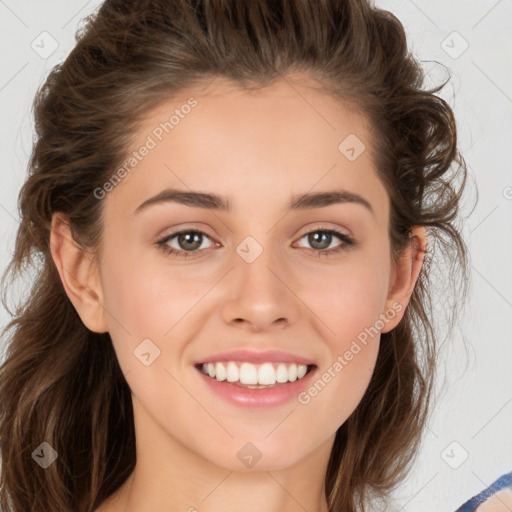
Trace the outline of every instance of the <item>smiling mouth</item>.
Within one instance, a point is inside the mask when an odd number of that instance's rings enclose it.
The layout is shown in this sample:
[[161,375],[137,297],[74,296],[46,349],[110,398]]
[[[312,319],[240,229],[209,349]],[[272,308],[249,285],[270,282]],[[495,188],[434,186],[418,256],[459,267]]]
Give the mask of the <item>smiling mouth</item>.
[[316,365],[305,365],[293,363],[273,362],[265,362],[261,364],[253,364],[248,362],[230,361],[217,361],[219,362],[201,363],[195,365],[198,370],[209,377],[220,382],[226,382],[241,387],[253,389],[264,389],[283,386],[290,383],[301,379],[313,369]]

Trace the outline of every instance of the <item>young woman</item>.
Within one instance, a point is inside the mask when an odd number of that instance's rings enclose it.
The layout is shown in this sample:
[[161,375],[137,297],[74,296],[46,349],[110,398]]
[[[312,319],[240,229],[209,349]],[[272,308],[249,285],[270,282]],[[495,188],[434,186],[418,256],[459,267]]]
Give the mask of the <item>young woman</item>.
[[453,110],[431,90],[423,91],[423,69],[408,52],[404,28],[393,15],[361,0],[145,0],[134,2],[107,0],[89,20],[65,62],[53,70],[35,99],[36,141],[30,163],[30,174],[20,193],[21,220],[13,260],[5,276],[16,277],[32,264],[36,271],[30,295],[15,313],[10,326],[6,360],[0,370],[1,507],[7,512],[43,511],[307,511],[324,512],[366,510],[385,499],[410,468],[427,416],[436,356],[431,280],[449,261],[445,278],[463,286],[467,278],[466,250],[456,222],[467,170],[458,149]]

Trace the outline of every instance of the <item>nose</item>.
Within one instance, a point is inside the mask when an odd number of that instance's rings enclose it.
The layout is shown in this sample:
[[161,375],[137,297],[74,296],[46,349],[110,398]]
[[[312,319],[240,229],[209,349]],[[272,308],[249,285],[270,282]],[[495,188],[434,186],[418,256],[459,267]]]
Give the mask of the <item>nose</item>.
[[249,263],[237,254],[234,258],[235,262],[233,270],[228,275],[222,310],[222,315],[225,322],[254,332],[258,332],[272,328],[283,328],[297,321],[299,317],[301,301],[294,291],[294,281],[293,270],[283,262],[279,262],[277,257],[270,248],[265,248],[261,254],[253,261]]

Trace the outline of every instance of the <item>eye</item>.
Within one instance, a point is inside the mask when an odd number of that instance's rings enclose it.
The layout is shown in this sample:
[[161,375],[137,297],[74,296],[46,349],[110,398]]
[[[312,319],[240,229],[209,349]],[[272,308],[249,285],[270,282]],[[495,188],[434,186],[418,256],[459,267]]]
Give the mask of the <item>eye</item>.
[[[332,229],[324,228],[319,228],[306,234],[299,239],[307,238],[307,242],[311,245],[312,249],[317,253],[318,257],[323,256],[327,256],[339,253],[355,246],[355,241],[350,236]],[[343,242],[332,249],[326,250],[332,243],[336,237]]]
[[[206,233],[196,230],[182,230],[166,236],[156,242],[159,248],[167,254],[173,255],[177,257],[188,257],[190,253],[196,253],[200,249],[204,249],[203,244],[204,238],[211,239]],[[175,242],[178,246],[176,249],[168,244],[172,241],[176,238]]]

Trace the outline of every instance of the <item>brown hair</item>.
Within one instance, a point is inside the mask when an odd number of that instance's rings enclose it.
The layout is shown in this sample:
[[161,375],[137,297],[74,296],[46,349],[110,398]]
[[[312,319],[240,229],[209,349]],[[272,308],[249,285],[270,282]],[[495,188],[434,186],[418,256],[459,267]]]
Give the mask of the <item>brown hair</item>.
[[[315,78],[324,90],[358,108],[367,118],[372,131],[372,156],[391,199],[390,236],[395,255],[407,244],[412,226],[428,226],[430,248],[404,317],[397,327],[381,337],[381,347],[369,388],[355,411],[338,430],[326,475],[326,494],[331,512],[363,510],[369,497],[385,497],[410,468],[429,410],[437,350],[432,311],[432,265],[442,260],[451,264],[444,279],[459,275],[453,284],[467,282],[467,253],[457,225],[467,170],[458,150],[454,115],[448,104],[436,94],[446,83],[424,91],[425,76],[420,64],[408,53],[404,28],[392,13],[375,8],[366,0],[106,0],[79,31],[76,45],[64,62],[53,69],[33,100],[37,138],[29,163],[29,175],[19,195],[20,224],[13,258],[2,279],[20,277],[26,270],[35,269],[35,280],[28,296],[18,305],[4,333],[9,333],[5,362],[0,369],[0,431],[1,465],[0,505],[5,512],[49,511],[92,512],[128,478],[136,463],[131,393],[120,368],[108,333],[93,333],[85,327],[64,290],[48,247],[52,215],[59,210],[68,216],[75,241],[86,250],[94,250],[101,238],[101,206],[93,191],[105,183],[127,154],[137,126],[143,115],[176,92],[215,77],[227,78],[243,88],[262,87],[299,70]],[[59,453],[56,461],[43,471],[30,455],[45,440]]]

